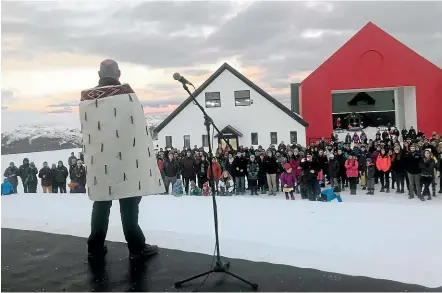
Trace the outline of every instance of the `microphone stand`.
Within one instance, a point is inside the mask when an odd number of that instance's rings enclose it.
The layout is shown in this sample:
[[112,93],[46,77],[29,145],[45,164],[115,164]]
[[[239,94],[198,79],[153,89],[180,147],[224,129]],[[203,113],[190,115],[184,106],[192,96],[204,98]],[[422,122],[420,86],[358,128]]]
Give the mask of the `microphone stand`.
[[[209,152],[208,156],[210,167],[210,176],[209,183],[212,190],[213,209],[214,217],[215,234],[216,246],[216,261],[214,266],[210,270],[188,278],[177,282],[175,282],[175,287],[180,288],[182,284],[186,283],[193,280],[201,277],[206,276],[212,273],[224,273],[229,275],[251,286],[255,291],[258,287],[258,284],[249,281],[229,271],[230,266],[230,262],[223,263],[221,259],[219,244],[218,221],[218,215],[216,199],[214,188],[214,179],[213,166],[212,157],[213,159],[212,150],[212,146],[209,140]],[[200,109],[204,116],[204,124],[206,128],[207,135],[210,139],[210,126],[212,125],[217,132],[220,137],[224,140],[231,150],[233,149],[228,142],[208,115],[193,95],[189,90],[186,84],[182,84],[185,90],[193,100],[194,104]]]

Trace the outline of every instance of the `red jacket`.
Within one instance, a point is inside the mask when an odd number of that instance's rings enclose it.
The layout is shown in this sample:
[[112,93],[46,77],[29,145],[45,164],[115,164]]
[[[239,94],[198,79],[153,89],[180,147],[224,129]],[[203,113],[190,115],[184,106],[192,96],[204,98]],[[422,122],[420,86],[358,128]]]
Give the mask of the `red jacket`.
[[[222,170],[221,165],[217,162],[212,162],[212,165],[214,173],[214,179],[217,180],[221,178],[222,174]],[[207,170],[207,178],[210,179],[211,169],[209,164],[209,166]]]
[[354,159],[347,159],[345,162],[346,173],[347,177],[351,178],[352,177],[357,177],[359,176],[358,169],[358,161]]

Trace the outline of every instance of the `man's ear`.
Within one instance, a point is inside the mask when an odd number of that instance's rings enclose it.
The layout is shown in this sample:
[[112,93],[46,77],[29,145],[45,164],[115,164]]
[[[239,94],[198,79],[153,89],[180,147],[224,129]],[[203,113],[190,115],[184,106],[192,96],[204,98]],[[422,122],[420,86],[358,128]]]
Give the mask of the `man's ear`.
[[121,72],[122,71],[118,70],[118,78],[122,77],[121,76]]

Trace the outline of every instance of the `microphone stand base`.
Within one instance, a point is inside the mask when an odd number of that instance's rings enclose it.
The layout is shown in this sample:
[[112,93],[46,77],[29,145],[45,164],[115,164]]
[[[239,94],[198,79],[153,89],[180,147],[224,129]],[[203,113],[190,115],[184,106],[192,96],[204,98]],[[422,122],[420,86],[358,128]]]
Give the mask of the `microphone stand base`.
[[183,280],[179,281],[174,284],[176,288],[181,288],[183,284],[201,277],[206,276],[212,273],[223,273],[231,276],[251,286],[254,290],[258,290],[258,284],[254,283],[251,282],[227,270],[230,268],[230,263],[228,262],[224,263],[226,264],[221,264],[223,263],[217,261],[214,267],[210,270],[202,273]]

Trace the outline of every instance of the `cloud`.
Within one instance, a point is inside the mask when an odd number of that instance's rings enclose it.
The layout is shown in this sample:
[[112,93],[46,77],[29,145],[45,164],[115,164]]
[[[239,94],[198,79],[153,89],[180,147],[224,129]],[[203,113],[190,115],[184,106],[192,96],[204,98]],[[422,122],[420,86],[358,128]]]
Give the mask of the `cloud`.
[[1,110],[7,110],[8,108],[8,106],[1,106]]
[[72,113],[73,111],[72,107],[62,107],[64,108],[52,110],[48,111],[45,112],[47,113]]
[[[2,5],[2,56],[5,60],[14,59],[32,60],[33,57],[57,53],[82,56],[104,56],[128,63],[144,66],[150,70],[177,71],[186,76],[208,76],[212,71],[204,66],[235,59],[242,68],[259,68],[259,75],[253,78],[254,82],[282,101],[286,99],[285,92],[289,93],[289,82],[299,81],[316,68],[347,41],[355,33],[370,20],[437,65],[442,67],[442,37],[442,2],[348,1],[337,2],[261,1],[246,4],[235,1],[176,2],[162,1],[138,2],[116,2],[111,5],[105,2],[87,2],[77,5],[68,1],[50,2],[36,2],[4,1]],[[146,106],[160,108],[177,104],[185,98],[167,98],[174,89],[173,83],[158,82],[147,87],[164,98],[145,100]]]
[[14,92],[12,90],[6,89],[1,89],[1,96],[2,103],[3,105],[3,102],[7,103],[11,102],[14,98]]
[[169,106],[175,106],[179,105],[184,101],[185,97],[184,96],[182,97],[166,99],[146,100],[142,100],[140,101],[143,106],[143,107],[156,108],[165,108]]
[[63,107],[74,107],[79,106],[79,101],[77,100],[73,101],[62,102],[60,103],[47,105],[46,107],[52,108]]

